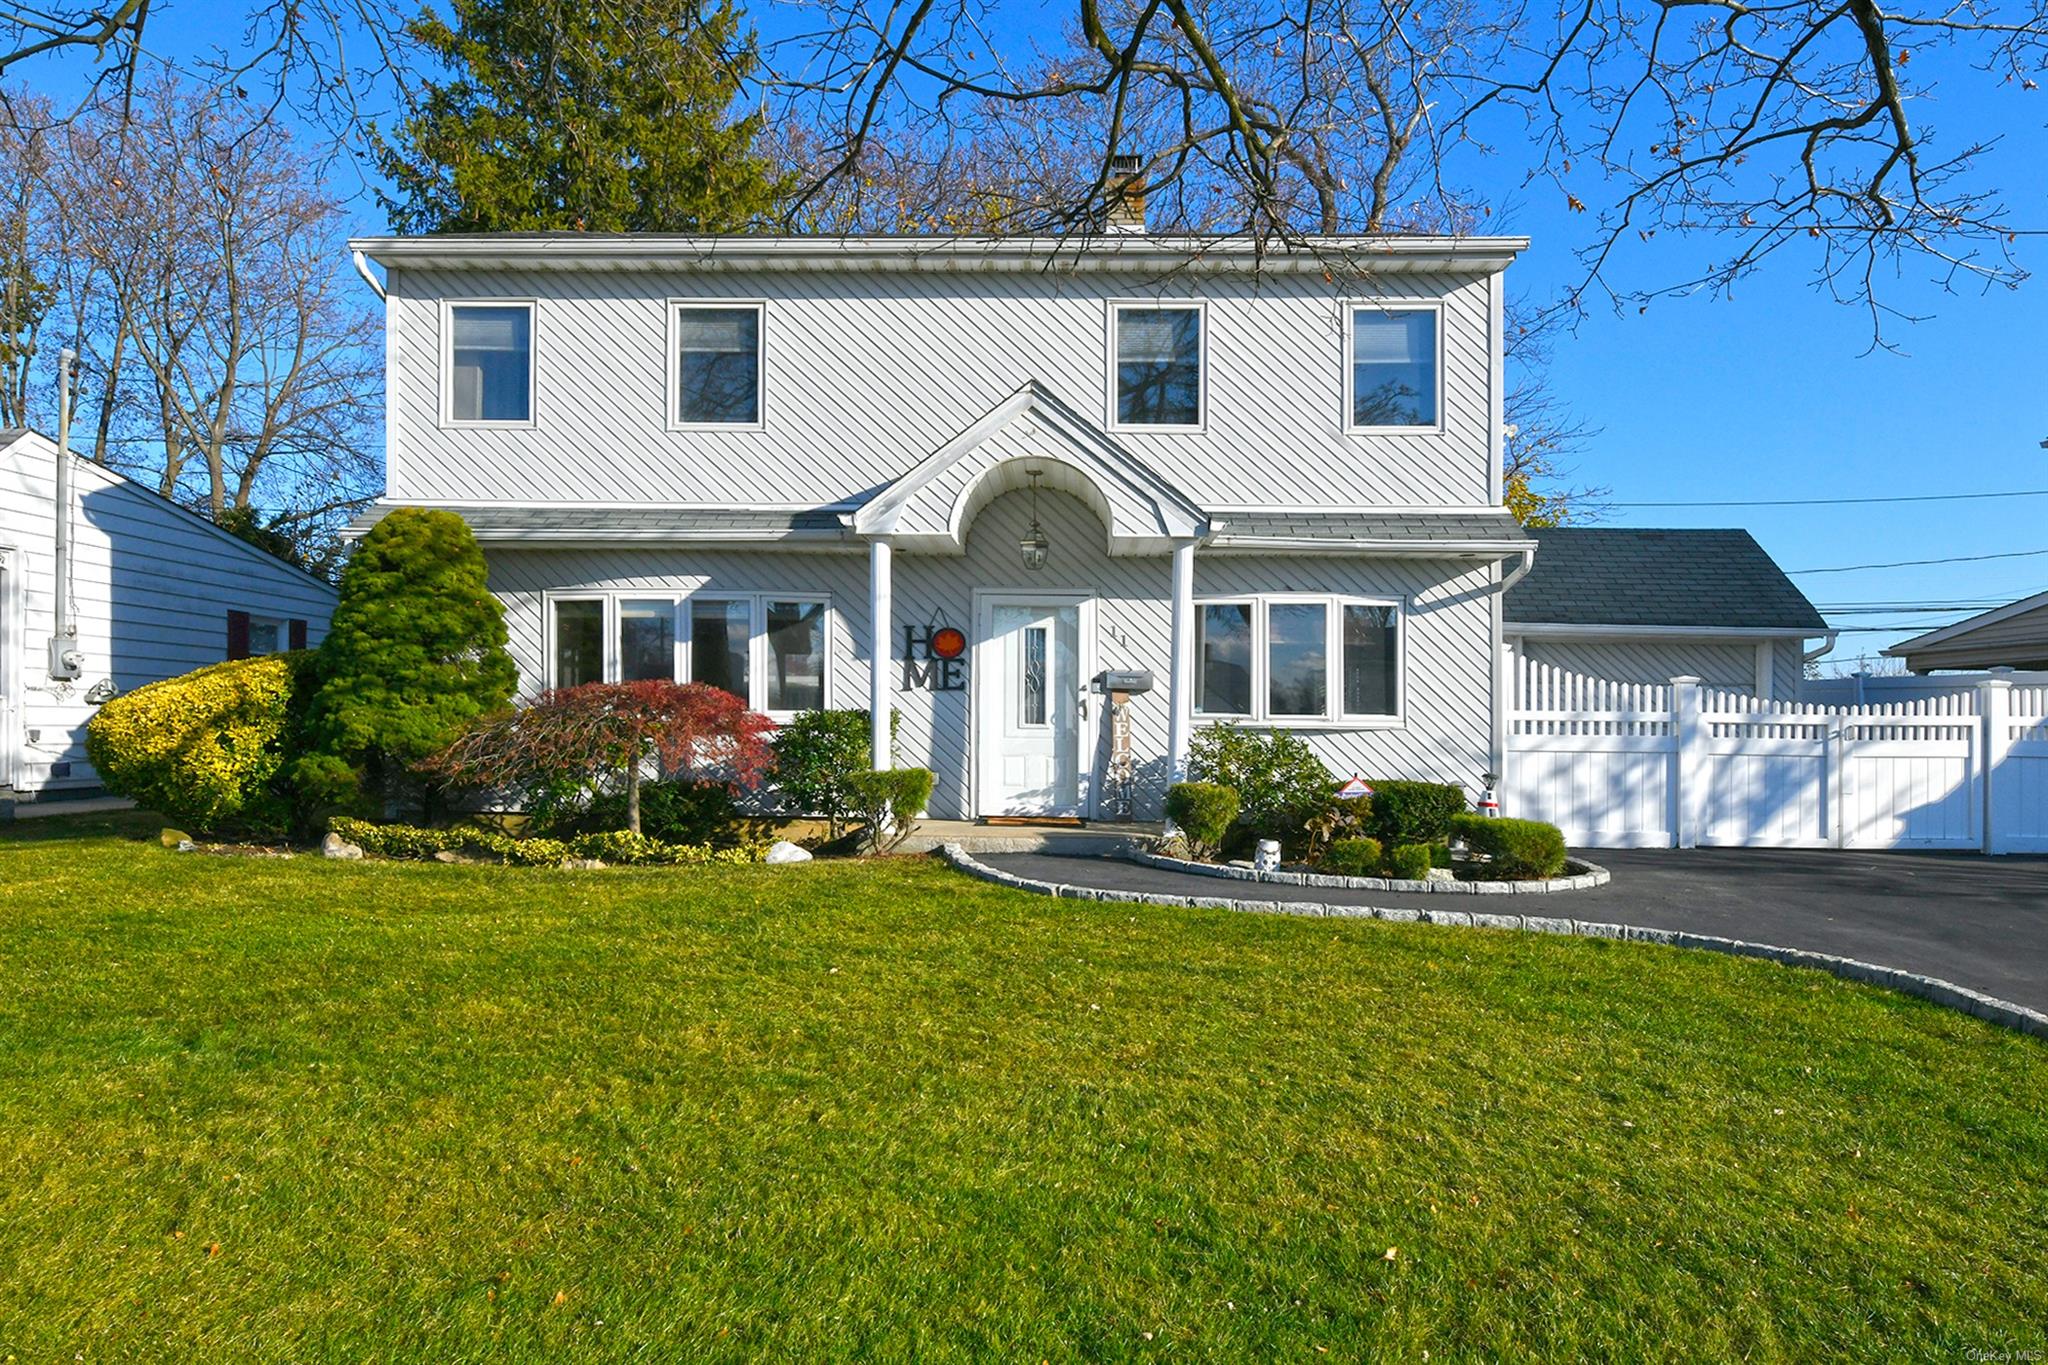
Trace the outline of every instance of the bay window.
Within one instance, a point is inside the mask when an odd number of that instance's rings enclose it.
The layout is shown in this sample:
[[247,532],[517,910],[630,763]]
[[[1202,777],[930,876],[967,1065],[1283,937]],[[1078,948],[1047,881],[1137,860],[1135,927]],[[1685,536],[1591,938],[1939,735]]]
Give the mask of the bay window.
[[620,677],[621,681],[665,680],[673,678],[675,669],[675,605],[671,600],[623,600],[619,607]]
[[817,600],[769,600],[764,605],[768,651],[766,710],[774,712],[813,710],[823,708],[825,663],[825,603]]
[[1400,608],[1397,602],[1310,594],[1279,594],[1197,604],[1195,706],[1198,716],[1290,725],[1369,726],[1397,721],[1401,713]]
[[752,608],[750,600],[721,600],[694,598],[690,602],[691,620],[690,681],[706,683],[753,702],[750,685],[750,643]]
[[754,710],[781,717],[830,705],[830,599],[823,595],[704,592],[657,595],[644,592],[588,593],[549,598],[548,686],[560,688],[605,681],[677,680],[701,682],[735,694]]
[[601,599],[559,599],[553,603],[552,688],[567,688],[605,680],[604,640],[605,602]]

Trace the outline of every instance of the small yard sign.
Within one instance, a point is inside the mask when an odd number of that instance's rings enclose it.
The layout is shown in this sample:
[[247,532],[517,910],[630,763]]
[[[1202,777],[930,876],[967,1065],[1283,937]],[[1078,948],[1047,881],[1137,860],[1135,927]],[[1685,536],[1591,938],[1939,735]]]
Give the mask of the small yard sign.
[[1362,779],[1354,776],[1339,787],[1336,793],[1337,799],[1350,800],[1370,797],[1374,790]]

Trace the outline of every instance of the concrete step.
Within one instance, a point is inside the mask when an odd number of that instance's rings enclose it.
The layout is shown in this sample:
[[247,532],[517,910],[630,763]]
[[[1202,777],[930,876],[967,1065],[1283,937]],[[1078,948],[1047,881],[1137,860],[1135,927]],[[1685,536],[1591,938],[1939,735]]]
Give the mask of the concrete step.
[[1081,827],[1048,825],[990,825],[969,821],[921,820],[900,846],[904,852],[930,852],[943,844],[956,843],[969,852],[1002,853],[1103,853],[1112,851],[1135,839],[1158,837],[1162,827],[1154,824],[1092,823]]

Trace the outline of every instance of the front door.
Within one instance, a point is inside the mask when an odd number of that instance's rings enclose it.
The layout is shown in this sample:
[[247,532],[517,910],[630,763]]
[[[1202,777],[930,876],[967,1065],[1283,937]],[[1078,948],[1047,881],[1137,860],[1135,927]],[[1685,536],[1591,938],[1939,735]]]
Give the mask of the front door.
[[1084,602],[1077,600],[1036,603],[1002,599],[984,604],[984,626],[972,677],[977,728],[978,813],[982,815],[1079,817],[1085,811],[1080,756],[1082,726],[1087,705],[1082,689]]

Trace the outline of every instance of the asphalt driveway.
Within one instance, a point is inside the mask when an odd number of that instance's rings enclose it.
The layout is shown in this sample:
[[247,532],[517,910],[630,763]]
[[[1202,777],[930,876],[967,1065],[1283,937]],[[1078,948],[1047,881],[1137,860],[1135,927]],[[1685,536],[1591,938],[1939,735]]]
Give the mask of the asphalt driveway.
[[[1704,849],[1700,850],[1587,850],[1579,855],[1612,870],[1613,882],[1601,888],[1518,900],[1513,911],[1702,933],[1833,954],[1940,978],[2039,1010],[2048,1010],[2048,858],[1997,858],[1945,853],[1879,853],[1819,850]],[[1018,875],[1109,889],[1280,901],[1309,899],[1400,908],[1492,908],[1471,898],[1275,886],[1167,872],[1111,858],[1041,854],[982,854],[979,860]]]

